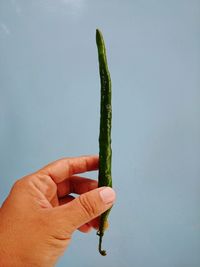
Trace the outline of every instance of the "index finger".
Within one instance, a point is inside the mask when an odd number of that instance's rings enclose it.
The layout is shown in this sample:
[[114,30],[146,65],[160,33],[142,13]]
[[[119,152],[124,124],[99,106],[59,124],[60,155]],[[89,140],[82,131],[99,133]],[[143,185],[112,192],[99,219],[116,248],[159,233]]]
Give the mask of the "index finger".
[[93,155],[89,156],[85,156],[75,157],[63,158],[55,161],[47,165],[38,172],[44,173],[52,178],[56,184],[61,182],[65,180],[75,174],[91,171],[96,170],[98,169],[99,159],[98,155]]

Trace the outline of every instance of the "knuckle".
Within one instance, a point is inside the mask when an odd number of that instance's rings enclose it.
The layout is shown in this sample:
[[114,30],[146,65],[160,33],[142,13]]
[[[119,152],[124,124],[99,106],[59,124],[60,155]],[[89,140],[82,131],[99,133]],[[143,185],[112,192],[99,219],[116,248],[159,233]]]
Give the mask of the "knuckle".
[[19,189],[23,188],[26,183],[26,179],[27,180],[25,176],[24,178],[18,179],[15,181],[12,187],[12,190]]
[[88,218],[95,217],[96,213],[96,207],[95,202],[91,202],[88,197],[87,195],[81,195],[79,198],[80,206],[81,204],[82,209]]
[[51,177],[46,174],[42,172],[37,172],[32,175],[30,175],[27,179],[29,183],[31,183],[35,187],[41,191],[48,199],[52,199],[53,197],[57,192],[57,187],[55,183],[52,179]]
[[54,194],[56,193],[57,189],[57,187],[55,183],[49,175],[40,173],[36,173],[38,174],[36,175],[38,179],[43,185],[44,186],[46,187],[47,193]]
[[22,183],[22,179],[19,179],[15,181],[12,188],[16,188],[20,187]]
[[11,190],[10,191],[11,196],[12,194],[16,195],[21,196],[25,194],[26,194],[28,186],[28,177],[22,177],[24,178],[17,179],[12,186]]

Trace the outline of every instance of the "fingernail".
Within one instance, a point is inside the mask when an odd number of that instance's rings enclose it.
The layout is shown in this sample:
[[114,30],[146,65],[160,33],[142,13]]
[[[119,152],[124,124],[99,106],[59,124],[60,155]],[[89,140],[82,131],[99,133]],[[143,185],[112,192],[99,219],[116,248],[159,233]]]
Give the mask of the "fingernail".
[[105,204],[108,204],[114,202],[115,198],[115,193],[113,189],[109,187],[107,187],[103,189],[100,191],[100,196]]

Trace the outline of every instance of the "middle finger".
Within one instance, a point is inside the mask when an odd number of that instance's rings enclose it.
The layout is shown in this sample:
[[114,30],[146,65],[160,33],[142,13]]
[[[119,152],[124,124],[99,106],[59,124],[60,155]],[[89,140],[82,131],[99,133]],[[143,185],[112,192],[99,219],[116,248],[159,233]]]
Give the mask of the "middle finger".
[[57,191],[58,197],[62,197],[67,195],[71,193],[80,194],[82,194],[94,189],[98,188],[98,184],[96,180],[91,179],[78,176],[71,176],[70,178],[58,184],[57,185]]

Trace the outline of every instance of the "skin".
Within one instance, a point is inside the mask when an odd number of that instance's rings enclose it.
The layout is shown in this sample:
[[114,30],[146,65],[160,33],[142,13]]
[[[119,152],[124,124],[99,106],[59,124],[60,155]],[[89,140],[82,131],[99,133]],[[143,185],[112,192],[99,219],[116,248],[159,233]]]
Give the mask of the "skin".
[[[99,147],[99,175],[98,180],[99,186],[107,186],[112,187],[111,163],[112,159],[111,140],[112,111],[111,100],[111,80],[107,62],[105,45],[102,33],[97,29],[96,32],[96,41],[98,52],[99,65],[99,69],[101,85],[101,99],[100,122]],[[101,248],[102,244],[102,240],[105,230],[106,230],[107,220],[110,210],[108,210],[100,216],[99,231],[98,229],[97,235],[99,235],[99,251],[102,256],[106,256],[106,251]]]
[[[98,169],[98,156],[84,156],[73,158],[64,158],[49,164],[43,168],[36,172],[19,179],[13,186],[7,198],[0,209],[0,267],[7,267],[22,266],[31,267],[47,267],[54,266],[58,259],[63,253],[68,246],[72,238],[72,234],[78,229],[83,232],[87,232],[94,228],[98,228],[98,217],[112,206],[115,199],[115,193],[111,188],[105,187],[97,188],[97,182],[90,179],[84,178],[78,174]],[[74,199],[69,193],[75,193],[81,195]]]

